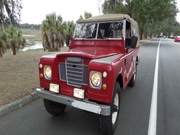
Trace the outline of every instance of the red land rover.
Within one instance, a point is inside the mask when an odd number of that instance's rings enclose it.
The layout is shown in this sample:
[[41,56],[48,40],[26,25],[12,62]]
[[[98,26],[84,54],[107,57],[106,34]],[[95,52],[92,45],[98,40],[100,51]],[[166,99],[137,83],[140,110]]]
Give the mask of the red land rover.
[[[135,84],[137,71],[137,67],[139,60],[139,39],[138,26],[136,22],[126,14],[107,14],[86,19],[78,20],[77,23],[73,38],[71,38],[70,48],[68,52],[59,53],[51,55],[41,56],[39,64],[40,88],[36,89],[38,95],[44,99],[44,106],[49,113],[55,116],[63,113],[67,105],[83,110],[94,113],[99,115],[101,132],[105,134],[113,134],[117,126],[120,107],[120,90],[123,89],[124,91],[127,86],[133,87]],[[69,42],[67,38],[67,43]]]

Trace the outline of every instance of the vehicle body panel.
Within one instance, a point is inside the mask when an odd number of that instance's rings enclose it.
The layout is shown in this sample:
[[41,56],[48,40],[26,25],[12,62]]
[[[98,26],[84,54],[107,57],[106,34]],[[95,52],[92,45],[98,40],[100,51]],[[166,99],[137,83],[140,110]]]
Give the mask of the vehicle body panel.
[[[66,102],[69,100],[58,100],[57,97],[61,98],[68,97],[72,101],[73,99],[81,101],[80,105],[85,106],[84,102],[88,101],[94,104],[101,104],[108,105],[112,103],[115,84],[118,81],[122,89],[124,89],[128,86],[129,82],[136,71],[136,67],[139,61],[139,38],[137,41],[137,46],[134,48],[130,47],[129,41],[132,40],[125,34],[129,31],[131,31],[130,36],[138,36],[138,27],[136,22],[128,16],[116,16],[119,20],[121,17],[120,23],[116,22],[109,22],[110,21],[114,21],[115,18],[109,18],[108,23],[108,26],[114,28],[117,25],[118,31],[114,29],[113,34],[114,38],[98,38],[98,32],[96,32],[95,38],[72,38],[70,48],[68,52],[64,52],[58,53],[51,55],[41,56],[39,64],[40,84],[41,90],[39,89],[37,90],[40,96],[44,98],[48,98],[45,96],[47,94],[49,99],[56,98],[56,101],[62,102]],[[99,87],[93,86],[92,81],[92,74],[97,72],[100,76],[100,82]],[[102,22],[103,19],[100,17],[99,21],[96,17],[93,19],[83,21],[94,21],[97,25],[93,27],[97,30],[106,26],[105,22],[100,24],[96,22]],[[52,71],[52,75],[51,79],[46,79],[45,76],[44,66],[49,66]],[[78,98],[74,96],[75,89],[79,89],[85,92],[83,98]],[[50,84],[55,84],[59,86],[59,93],[50,92],[50,88]],[[108,17],[106,16],[104,19],[106,21]],[[92,26],[92,24],[90,23],[86,25]],[[105,33],[102,28],[101,32]],[[79,23],[83,23],[82,19]],[[90,28],[89,32],[93,31]],[[79,29],[77,32],[81,32]],[[52,93],[52,98],[50,96]],[[108,112],[107,110],[104,112]],[[81,75],[78,74],[81,73]],[[49,91],[50,93],[47,93]],[[55,94],[56,96],[53,96]]]
[[174,40],[174,42],[180,42],[180,36],[176,36]]

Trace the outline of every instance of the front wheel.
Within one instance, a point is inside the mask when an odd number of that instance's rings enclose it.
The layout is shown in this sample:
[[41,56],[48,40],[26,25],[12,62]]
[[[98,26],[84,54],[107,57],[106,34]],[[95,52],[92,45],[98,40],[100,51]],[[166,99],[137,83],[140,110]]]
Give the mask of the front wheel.
[[111,114],[108,116],[101,116],[99,117],[100,123],[100,128],[101,132],[105,135],[113,135],[114,132],[117,126],[118,119],[119,115],[120,105],[120,87],[118,82],[116,82],[114,90],[113,99],[113,100],[110,106],[111,106]]
[[59,103],[46,99],[44,99],[44,105],[47,112],[54,116],[57,116],[64,112],[64,111],[66,107],[66,105]]

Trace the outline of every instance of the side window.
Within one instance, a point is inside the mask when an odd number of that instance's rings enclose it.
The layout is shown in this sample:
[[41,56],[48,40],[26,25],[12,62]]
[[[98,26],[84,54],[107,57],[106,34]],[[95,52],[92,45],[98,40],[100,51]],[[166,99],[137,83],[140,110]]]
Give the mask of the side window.
[[112,22],[109,27],[109,31],[111,39],[112,38],[122,38],[122,34],[123,36],[122,31],[123,26],[122,22]]
[[134,25],[127,21],[126,24],[126,35],[125,44],[126,48],[130,49],[131,48],[135,48],[137,44],[139,34],[138,33],[138,28],[134,26]]
[[131,38],[132,34],[131,33],[131,23],[128,21],[126,21],[126,39],[127,39]]
[[105,36],[105,29],[100,29],[101,34],[104,38]]
[[130,46],[130,44],[131,40],[130,42],[132,34],[131,31],[132,33],[131,28],[131,23],[128,21],[126,21],[126,32],[125,30],[126,34],[125,44],[126,48],[129,48]]

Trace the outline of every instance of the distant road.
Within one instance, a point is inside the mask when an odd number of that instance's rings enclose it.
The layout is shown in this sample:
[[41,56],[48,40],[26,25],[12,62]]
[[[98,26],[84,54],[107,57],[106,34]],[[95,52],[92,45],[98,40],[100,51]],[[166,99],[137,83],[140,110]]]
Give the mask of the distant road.
[[[30,104],[7,115],[0,118],[0,135],[100,135],[99,129],[99,125],[98,116],[94,114],[89,113],[73,108],[67,107],[65,113],[58,117],[53,117],[46,112],[43,106],[42,99],[38,99]],[[141,47],[140,55],[141,55],[140,63],[138,67],[138,74],[136,84],[134,88],[127,87],[126,91],[122,92],[121,99],[121,107],[119,120],[118,127],[114,135],[147,135],[149,123],[150,108],[151,104],[152,93],[154,78],[154,74],[157,50],[160,39],[155,39],[148,42]],[[180,43],[174,43],[173,40],[167,39],[161,39],[159,54],[158,74],[157,109],[157,120],[156,135],[180,135],[180,67]]]

